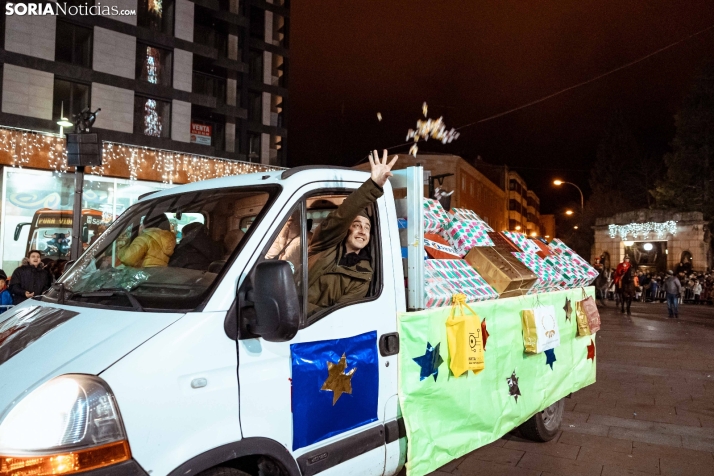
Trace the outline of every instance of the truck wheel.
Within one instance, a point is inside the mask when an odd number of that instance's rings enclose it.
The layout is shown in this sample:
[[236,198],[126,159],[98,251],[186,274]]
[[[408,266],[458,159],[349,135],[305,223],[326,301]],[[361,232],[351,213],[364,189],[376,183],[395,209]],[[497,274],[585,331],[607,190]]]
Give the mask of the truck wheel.
[[563,398],[535,415],[521,425],[518,429],[523,437],[530,440],[540,442],[546,442],[551,440],[557,435],[563,418],[565,400]]
[[226,467],[215,467],[200,473],[198,476],[250,476],[249,474],[234,468]]

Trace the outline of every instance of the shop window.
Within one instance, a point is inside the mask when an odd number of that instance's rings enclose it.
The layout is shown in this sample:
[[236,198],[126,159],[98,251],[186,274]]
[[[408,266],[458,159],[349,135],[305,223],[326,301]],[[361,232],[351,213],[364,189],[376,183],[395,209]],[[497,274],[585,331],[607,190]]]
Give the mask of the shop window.
[[134,114],[134,133],[148,136],[157,137],[170,138],[170,133],[171,103],[167,101],[136,95],[135,97]]
[[53,112],[52,117],[53,122],[58,121],[62,115],[67,119],[72,120],[73,116],[80,113],[84,109],[90,107],[90,85],[55,78],[54,82],[53,99]]
[[92,41],[93,29],[77,25],[58,19],[56,27],[55,61],[68,63],[89,68],[92,68]]
[[263,52],[258,50],[250,50],[249,67],[249,75],[251,80],[263,82]]
[[170,87],[172,83],[172,51],[147,45],[141,43],[137,43],[136,66],[136,77],[140,80],[159,85]]
[[137,26],[149,29],[155,32],[163,33],[169,35],[173,35],[174,25],[174,0],[139,0],[137,7]]

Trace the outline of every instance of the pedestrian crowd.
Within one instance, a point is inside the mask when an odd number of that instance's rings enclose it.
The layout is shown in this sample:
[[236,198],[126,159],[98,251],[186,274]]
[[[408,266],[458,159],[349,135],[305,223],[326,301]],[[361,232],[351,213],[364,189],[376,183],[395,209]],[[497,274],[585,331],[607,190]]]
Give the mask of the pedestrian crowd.
[[669,318],[678,318],[680,304],[714,305],[714,273],[709,270],[703,273],[691,271],[691,267],[678,266],[675,273],[672,269],[666,272],[654,272],[636,269],[630,262],[629,256],[625,255],[623,262],[618,264],[615,270],[603,268],[604,256],[594,264],[600,271],[600,275],[595,283],[596,291],[601,304],[605,306],[605,300],[614,300],[617,306],[621,307],[622,313],[630,314],[630,303],[633,301],[655,303],[667,303]]

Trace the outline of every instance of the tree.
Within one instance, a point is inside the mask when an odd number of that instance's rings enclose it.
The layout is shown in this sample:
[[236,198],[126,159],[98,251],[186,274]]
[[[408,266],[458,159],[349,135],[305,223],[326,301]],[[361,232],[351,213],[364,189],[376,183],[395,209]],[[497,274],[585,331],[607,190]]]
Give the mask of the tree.
[[665,179],[660,182],[656,190],[657,205],[684,211],[702,211],[706,220],[714,218],[714,132],[714,63],[709,62],[701,69],[690,91],[683,100],[681,108],[675,117],[676,133],[671,145],[673,151],[664,156],[667,172]]

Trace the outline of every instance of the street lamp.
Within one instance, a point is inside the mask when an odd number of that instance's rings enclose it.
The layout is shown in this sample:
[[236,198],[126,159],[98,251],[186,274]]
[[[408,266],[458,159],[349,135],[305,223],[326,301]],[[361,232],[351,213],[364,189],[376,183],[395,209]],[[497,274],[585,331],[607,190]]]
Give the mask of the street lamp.
[[566,210],[565,213],[566,215],[570,216],[574,214],[575,213],[571,210]]
[[568,184],[573,186],[578,189],[579,193],[580,193],[581,203],[581,212],[583,211],[584,207],[584,197],[581,189],[575,184],[570,182],[562,181],[557,179],[553,181],[553,185],[559,186],[563,184]]

